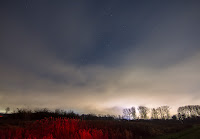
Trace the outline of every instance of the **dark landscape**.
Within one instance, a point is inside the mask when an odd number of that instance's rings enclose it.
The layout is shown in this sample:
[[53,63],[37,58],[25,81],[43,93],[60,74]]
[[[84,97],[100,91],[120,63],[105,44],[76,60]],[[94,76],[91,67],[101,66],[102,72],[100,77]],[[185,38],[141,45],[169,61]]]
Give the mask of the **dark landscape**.
[[[167,139],[171,138],[178,139],[185,139],[189,138],[198,139],[200,135],[200,106],[196,105],[195,106],[189,105],[190,106],[179,107],[178,111],[179,113],[173,116],[165,117],[165,113],[163,110],[160,114],[158,109],[164,107],[160,107],[156,109],[157,113],[153,110],[151,110],[151,117],[136,118],[136,113],[130,113],[129,118],[132,117],[132,120],[127,119],[123,118],[127,116],[124,108],[124,115],[119,117],[112,115],[105,115],[85,114],[80,115],[75,113],[72,111],[68,111],[68,112],[58,109],[54,111],[51,111],[47,109],[34,110],[34,111],[26,109],[17,109],[17,111],[9,114],[1,114],[0,121],[0,139],[9,139],[16,138],[14,139],[29,138],[54,139],[56,138],[63,139],[67,138],[74,139],[140,139]],[[146,114],[142,111],[139,116]]]

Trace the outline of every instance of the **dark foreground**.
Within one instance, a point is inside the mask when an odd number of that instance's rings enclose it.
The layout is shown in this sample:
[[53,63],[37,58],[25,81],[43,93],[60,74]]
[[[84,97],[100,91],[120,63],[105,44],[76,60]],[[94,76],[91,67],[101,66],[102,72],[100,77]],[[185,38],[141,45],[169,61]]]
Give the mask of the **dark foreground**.
[[153,138],[157,139],[161,138],[166,139],[170,138],[177,139],[183,139],[194,138],[195,139],[200,137],[200,128],[199,121],[186,121],[183,123],[177,120],[136,120],[132,121],[118,120],[83,120],[79,119],[59,118],[47,118],[39,120],[25,120],[2,118],[1,116],[0,123],[0,138],[3,139],[13,138],[18,139],[24,138],[37,139],[67,139],[65,138],[74,139],[119,139],[148,139],[153,139]]

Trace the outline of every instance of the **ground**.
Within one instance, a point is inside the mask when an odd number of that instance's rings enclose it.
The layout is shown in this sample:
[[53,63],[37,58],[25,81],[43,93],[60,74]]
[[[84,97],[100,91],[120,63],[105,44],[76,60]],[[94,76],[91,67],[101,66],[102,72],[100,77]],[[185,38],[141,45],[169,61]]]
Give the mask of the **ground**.
[[180,132],[167,135],[163,136],[156,137],[153,139],[199,139],[200,137],[200,125],[194,125],[193,127]]

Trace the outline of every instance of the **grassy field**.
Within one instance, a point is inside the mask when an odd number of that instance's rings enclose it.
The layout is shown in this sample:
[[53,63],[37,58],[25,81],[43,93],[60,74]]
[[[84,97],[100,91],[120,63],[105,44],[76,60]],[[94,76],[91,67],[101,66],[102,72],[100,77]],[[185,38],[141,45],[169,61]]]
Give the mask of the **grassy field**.
[[178,133],[168,134],[170,135],[161,136],[153,138],[151,139],[200,139],[200,125],[194,125],[193,127],[179,132]]

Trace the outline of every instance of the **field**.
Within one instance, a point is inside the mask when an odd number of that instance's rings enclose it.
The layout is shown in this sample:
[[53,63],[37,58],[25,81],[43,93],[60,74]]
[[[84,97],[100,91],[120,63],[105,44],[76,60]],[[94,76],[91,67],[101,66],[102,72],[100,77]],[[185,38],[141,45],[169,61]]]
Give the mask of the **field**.
[[200,125],[196,125],[191,128],[187,129],[183,131],[181,131],[177,133],[169,134],[170,135],[160,136],[153,139],[199,139],[200,137]]
[[25,138],[32,139],[67,139],[65,138],[72,139],[134,139],[157,138],[155,139],[162,138],[169,138],[184,139],[190,137],[195,137],[199,135],[200,131],[200,126],[194,126],[195,124],[186,123],[182,124],[180,121],[174,120],[136,120],[132,121],[120,120],[85,120],[79,119],[59,118],[55,118],[49,117],[51,118],[47,118],[39,120],[26,120],[6,119],[0,118],[0,138],[3,139],[14,139],[12,138],[19,139]]

